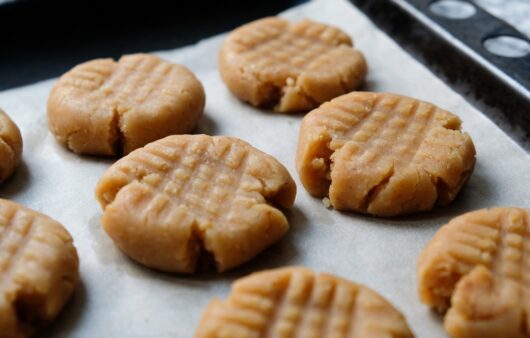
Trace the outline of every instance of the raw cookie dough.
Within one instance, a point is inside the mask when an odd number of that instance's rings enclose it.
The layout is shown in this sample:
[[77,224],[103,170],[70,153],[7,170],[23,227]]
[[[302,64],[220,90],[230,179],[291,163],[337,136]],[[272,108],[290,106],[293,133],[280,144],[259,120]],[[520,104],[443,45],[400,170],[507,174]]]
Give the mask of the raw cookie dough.
[[48,104],[48,116],[49,128],[58,140],[76,153],[104,155],[126,154],[148,143],[172,134],[182,134],[191,132],[202,114],[205,102],[205,94],[202,86],[193,73],[183,66],[167,62],[153,55],[141,54],[125,55],[117,62],[111,59],[97,59],[78,65],[61,77],[50,93]]
[[313,195],[319,197],[329,196],[329,203],[337,210],[348,210],[380,216],[393,216],[429,210],[436,204],[444,205],[453,200],[471,174],[475,163],[475,148],[469,135],[460,130],[461,121],[458,117],[429,103],[406,97],[387,93],[354,92],[342,96],[324,104],[305,116],[300,129],[296,165],[303,185]]
[[61,224],[44,215],[7,200],[0,199],[0,338],[21,338],[30,336],[40,327],[50,322],[56,317],[70,297],[79,279],[78,262],[78,256],[69,233]]
[[0,183],[10,177],[21,161],[21,157],[23,144],[20,132],[16,125],[3,110],[0,109]]
[[249,260],[283,236],[288,229],[287,218],[274,205],[289,209],[293,204],[297,187],[288,172],[276,159],[235,138],[222,136],[190,135],[175,135],[159,140],[133,152],[116,163],[103,175],[96,189],[96,195],[103,209],[102,224],[105,230],[121,250],[135,260],[149,267],[165,271],[190,273],[195,272],[200,254],[209,254],[214,259],[218,271],[225,271]]
[[262,337],[335,338],[407,338],[413,336],[403,315],[381,296],[368,288],[328,274],[317,274],[308,269],[299,267],[291,267],[254,273],[233,283],[231,294],[226,301],[215,299],[205,309],[194,338]]
[[449,334],[455,338],[530,338],[530,272],[529,268],[530,256],[530,210],[518,208],[493,208],[470,212],[455,218],[441,228],[425,248],[418,261],[417,272],[419,294],[422,302],[442,312],[449,310],[445,316],[444,325]]
[[268,17],[242,26],[230,33],[222,47],[219,58],[221,75],[228,88],[239,98],[255,106],[271,106],[277,111],[285,113],[299,111],[308,111],[333,98],[359,88],[366,75],[367,67],[363,54],[352,47],[352,42],[349,36],[338,28],[308,20],[292,23],[280,18]]

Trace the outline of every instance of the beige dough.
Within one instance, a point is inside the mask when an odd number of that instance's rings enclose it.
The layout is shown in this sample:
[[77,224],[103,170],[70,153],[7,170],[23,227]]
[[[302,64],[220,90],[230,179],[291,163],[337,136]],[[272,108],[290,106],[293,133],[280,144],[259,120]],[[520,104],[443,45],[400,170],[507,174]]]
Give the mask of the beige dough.
[[429,210],[436,204],[444,205],[453,200],[471,174],[475,163],[475,150],[471,138],[460,130],[461,121],[458,117],[429,103],[406,97],[385,93],[355,92],[342,96],[322,105],[305,116],[300,129],[296,165],[303,185],[313,195],[319,197],[329,196],[329,202],[335,209],[348,210],[380,216],[393,216]]
[[72,294],[79,278],[77,253],[69,233],[62,225],[46,216],[9,201],[0,199],[0,338],[21,338],[30,336],[40,327],[52,321],[59,313]]
[[117,62],[111,59],[97,59],[78,65],[61,77],[50,93],[48,104],[48,116],[49,128],[59,141],[76,153],[102,155],[125,154],[148,143],[172,134],[182,134],[191,132],[202,114],[205,102],[205,94],[202,86],[193,73],[183,66],[167,62],[155,56],[144,54],[125,55]]
[[225,301],[215,299],[207,307],[196,331],[195,338],[344,338],[408,338],[413,336],[403,315],[381,296],[368,288],[328,274],[317,274],[308,269],[299,267],[291,267],[255,273],[234,282],[231,293]]
[[362,53],[354,49],[350,37],[342,31],[334,27],[309,20],[293,23],[280,18],[271,17],[258,20],[242,26],[230,33],[222,47],[219,58],[221,75],[228,88],[239,98],[255,106],[273,107],[277,111],[284,113],[299,111],[308,111],[333,98],[359,88],[365,77],[367,70],[367,66]]
[[135,260],[149,267],[165,271],[190,273],[196,270],[199,258],[203,254],[211,255],[218,270],[224,271],[248,261],[264,249],[280,239],[288,229],[287,218],[274,205],[289,209],[293,204],[297,187],[288,172],[276,159],[235,138],[220,136],[214,137],[203,135],[175,135],[159,140],[133,152],[116,163],[103,175],[96,189],[96,195],[104,211],[101,221],[104,229],[122,251]]
[[530,272],[529,268],[530,256],[530,210],[518,208],[493,208],[470,212],[455,218],[441,228],[425,248],[418,261],[417,272],[419,294],[422,302],[442,312],[448,310],[443,324],[452,338],[530,338]]
[[10,177],[21,161],[21,157],[23,144],[21,135],[19,129],[4,111],[0,109],[0,183]]

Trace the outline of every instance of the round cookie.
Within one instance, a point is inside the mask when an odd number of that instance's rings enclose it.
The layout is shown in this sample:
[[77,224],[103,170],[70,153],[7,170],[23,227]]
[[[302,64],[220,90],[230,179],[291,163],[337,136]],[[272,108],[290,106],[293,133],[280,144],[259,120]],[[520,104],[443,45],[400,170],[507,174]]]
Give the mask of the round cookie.
[[469,135],[460,130],[461,122],[458,117],[429,103],[406,97],[387,93],[354,92],[342,96],[324,104],[305,116],[300,127],[296,164],[303,186],[313,195],[319,197],[329,196],[330,205],[339,210],[348,210],[380,216],[393,216],[431,210],[435,204],[445,205],[454,199],[471,174],[475,163],[475,148]]
[[530,210],[518,208],[494,208],[475,211],[456,217],[438,231],[422,252],[417,265],[417,276],[420,301],[442,312],[448,310],[443,324],[452,338],[505,338],[530,337],[530,329],[527,324],[530,318],[530,271],[528,265],[530,258]]
[[20,164],[23,144],[22,138],[19,130],[16,125],[3,110],[0,109],[0,183],[10,177],[19,164]]
[[0,336],[8,338],[23,338],[31,335],[40,327],[52,321],[59,313],[72,294],[79,279],[78,263],[78,256],[69,233],[61,224],[44,215],[7,200],[0,199]]
[[202,86],[193,73],[183,66],[167,62],[153,55],[140,54],[122,56],[118,62],[111,59],[97,59],[78,65],[62,76],[52,90],[48,100],[48,116],[49,128],[58,140],[76,153],[100,155],[126,154],[148,143],[169,135],[189,133],[193,130],[202,114],[205,102],[205,94]]
[[367,67],[363,54],[352,47],[352,42],[349,36],[338,28],[308,20],[292,23],[278,17],[269,17],[243,25],[229,34],[221,49],[219,59],[221,76],[227,86],[237,97],[255,106],[273,107],[277,111],[284,113],[310,110],[333,98],[359,88],[366,75]]
[[287,219],[274,205],[289,209],[293,204],[297,187],[288,172],[277,160],[236,138],[220,136],[214,137],[203,135],[174,135],[152,143],[131,153],[110,167],[100,180],[96,189],[96,196],[104,211],[101,221],[104,229],[122,251],[135,260],[149,267],[165,271],[190,273],[195,271],[201,255],[207,254],[213,258],[218,271],[225,271],[249,260],[283,236],[288,229]]
[[381,296],[368,288],[328,274],[317,274],[308,269],[299,267],[290,267],[254,273],[234,282],[231,293],[225,301],[214,299],[205,310],[194,338],[263,337],[294,337],[307,338],[311,337],[326,338],[336,337],[381,338],[385,337],[402,338],[414,337],[403,315]]

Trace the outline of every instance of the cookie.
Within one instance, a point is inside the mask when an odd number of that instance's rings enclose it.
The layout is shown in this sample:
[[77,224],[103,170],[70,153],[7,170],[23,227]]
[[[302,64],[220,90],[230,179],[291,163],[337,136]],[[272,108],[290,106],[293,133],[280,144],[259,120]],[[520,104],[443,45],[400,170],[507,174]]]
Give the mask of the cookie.
[[215,299],[208,306],[204,312],[194,338],[248,338],[274,337],[325,338],[329,337],[340,338],[354,337],[359,338],[397,338],[414,337],[403,315],[381,296],[368,288],[329,274],[317,274],[308,269],[299,267],[290,267],[255,273],[234,282],[230,296],[224,301]]
[[7,200],[0,199],[0,337],[7,338],[20,338],[30,336],[40,327],[52,321],[59,313],[72,294],[79,278],[77,253],[69,233],[61,224],[44,215]]
[[301,181],[308,192],[317,197],[329,197],[329,203],[337,210],[349,210],[379,216],[393,216],[431,210],[435,204],[446,205],[454,199],[471,174],[475,163],[475,148],[469,135],[460,130],[461,122],[458,117],[429,103],[406,97],[387,93],[354,92],[335,99],[312,111],[303,118],[299,135],[296,164]]
[[238,98],[255,106],[273,107],[276,111],[284,113],[310,110],[333,98],[359,88],[366,75],[367,67],[363,54],[353,48],[351,38],[338,28],[309,20],[293,23],[277,17],[269,17],[249,23],[238,28],[229,34],[221,49],[219,59],[221,76],[227,86]]
[[104,229],[122,251],[135,260],[149,267],[170,272],[192,273],[196,270],[199,257],[212,257],[218,271],[225,271],[249,260],[283,236],[288,229],[288,221],[281,211],[274,207],[290,208],[293,204],[297,187],[288,172],[277,160],[236,138],[221,136],[214,137],[203,135],[174,135],[152,143],[131,153],[110,167],[100,180],[96,189],[96,195],[104,211],[101,221]]
[[505,338],[530,337],[530,329],[527,324],[530,318],[530,272],[529,268],[530,256],[530,210],[518,208],[494,208],[475,211],[456,217],[438,231],[422,252],[418,262],[417,273],[420,301],[442,312],[448,310],[443,325],[453,338]]
[[49,128],[58,140],[76,153],[100,155],[113,155],[126,154],[148,143],[169,135],[189,133],[193,130],[202,114],[205,102],[205,94],[202,86],[192,72],[183,66],[167,62],[153,55],[141,54],[125,55],[117,62],[111,59],[96,59],[79,65],[63,75],[51,91],[48,102],[48,116]]
[[10,177],[20,163],[23,144],[22,138],[19,130],[17,126],[4,111],[0,109],[0,183]]

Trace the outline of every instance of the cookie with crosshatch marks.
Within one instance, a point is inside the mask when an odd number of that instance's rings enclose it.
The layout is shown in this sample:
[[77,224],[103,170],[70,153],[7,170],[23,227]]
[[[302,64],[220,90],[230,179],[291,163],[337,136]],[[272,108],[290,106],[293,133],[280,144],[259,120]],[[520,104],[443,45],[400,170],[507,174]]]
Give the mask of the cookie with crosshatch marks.
[[21,159],[23,141],[19,130],[17,126],[4,111],[0,109],[0,183],[10,177],[20,163]]
[[147,266],[164,271],[190,273],[195,271],[201,252],[211,255],[219,272],[224,271],[244,263],[281,238],[288,229],[288,222],[284,214],[276,207],[289,208],[293,205],[297,188],[287,170],[275,158],[260,151],[245,142],[233,137],[197,135],[175,135],[159,140],[133,152],[115,163],[102,177],[96,189],[96,195],[103,209],[102,224],[105,230],[121,250],[135,260]]
[[432,104],[411,98],[387,93],[354,92],[337,98],[312,111],[303,118],[299,134],[296,164],[303,186],[313,195],[319,197],[329,196],[330,205],[339,210],[348,210],[380,216],[393,216],[431,210],[435,204],[444,205],[452,201],[471,175],[475,162],[475,148],[469,135],[461,131],[461,120],[456,116]]
[[424,303],[442,312],[448,311],[443,324],[453,338],[505,338],[530,337],[530,329],[527,324],[530,318],[530,272],[528,264],[530,257],[530,210],[519,208],[493,208],[470,212],[453,219],[439,230],[422,252],[418,261],[417,276],[420,300]]
[[306,19],[295,24],[276,17],[269,17],[243,25],[229,34],[221,49],[219,59],[221,76],[228,87],[237,97],[255,106],[273,107],[277,111],[285,113],[299,111],[308,111],[333,98],[356,89],[362,84],[368,68],[362,53],[354,49],[350,37],[338,28]]
[[329,274],[317,274],[308,269],[300,267],[290,267],[258,272],[233,282],[231,293],[225,301],[214,299],[205,310],[194,338],[262,337],[339,338],[353,337],[360,338],[408,338],[413,336],[403,315],[386,300],[369,288]]
[[202,114],[205,102],[205,94],[201,84],[191,71],[183,66],[167,62],[156,56],[145,54],[124,55],[117,63],[111,59],[96,59],[79,65],[63,75],[51,91],[48,101],[48,123],[50,129],[60,143],[64,144],[71,150],[77,153],[100,155],[110,155],[125,154],[148,143],[172,134],[185,134],[193,130]]
[[78,265],[78,256],[71,237],[67,230],[59,223],[44,215],[10,201],[0,199],[0,338],[21,338],[30,336],[40,327],[52,321],[59,313],[72,294],[79,278]]

